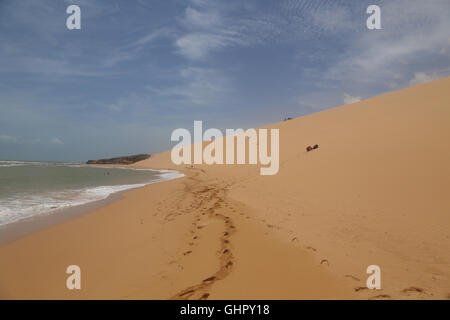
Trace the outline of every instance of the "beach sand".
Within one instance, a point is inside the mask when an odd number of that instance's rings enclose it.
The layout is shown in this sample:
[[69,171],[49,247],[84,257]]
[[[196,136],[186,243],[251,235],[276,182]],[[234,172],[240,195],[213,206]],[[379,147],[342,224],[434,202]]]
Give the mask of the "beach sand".
[[[450,81],[450,77],[332,109],[268,126],[280,129],[280,168],[277,175],[261,177],[258,165],[216,165],[174,166],[170,160],[170,151],[154,155],[150,159],[134,164],[137,168],[174,169],[184,173],[185,177],[125,192],[121,198],[93,211],[0,246],[0,299],[27,298],[89,299],[94,298],[132,299],[450,299]],[[66,267],[73,264],[81,266],[82,290],[66,290]],[[368,290],[366,269],[370,264],[381,267],[381,290]],[[304,147],[318,143],[319,149],[307,153]]]

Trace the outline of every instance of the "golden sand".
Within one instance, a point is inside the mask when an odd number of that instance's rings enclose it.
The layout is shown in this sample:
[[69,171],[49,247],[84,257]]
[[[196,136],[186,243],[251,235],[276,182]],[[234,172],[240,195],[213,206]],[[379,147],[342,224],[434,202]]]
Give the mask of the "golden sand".
[[[175,169],[184,173],[186,177],[126,192],[121,199],[74,219],[32,234],[0,247],[0,298],[14,298],[213,299],[338,299],[450,299],[450,77],[341,107],[267,126],[280,129],[280,170],[275,176],[261,176],[256,165],[215,165],[175,166],[170,162],[170,150],[133,165],[138,168]],[[72,264],[80,265],[82,274],[82,289],[69,291],[66,287],[66,267]],[[370,265],[380,265],[382,290],[368,290],[366,268]],[[319,149],[306,153],[305,146],[318,143]]]

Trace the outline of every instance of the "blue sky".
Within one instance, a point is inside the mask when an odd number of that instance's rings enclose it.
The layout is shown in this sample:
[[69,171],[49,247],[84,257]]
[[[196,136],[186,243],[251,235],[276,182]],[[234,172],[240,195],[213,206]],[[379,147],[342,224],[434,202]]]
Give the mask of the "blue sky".
[[[225,1],[205,0],[69,0],[0,0],[0,159],[81,160],[145,152],[154,153],[171,148],[170,135],[175,128],[192,128],[194,120],[203,120],[205,127],[229,128],[254,127],[322,110],[450,75],[450,0],[392,0],[387,1],[317,0],[229,0]],[[380,5],[382,30],[367,30],[366,25],[366,7],[371,4]],[[66,7],[75,3],[81,7],[81,30],[67,30],[66,25]]]

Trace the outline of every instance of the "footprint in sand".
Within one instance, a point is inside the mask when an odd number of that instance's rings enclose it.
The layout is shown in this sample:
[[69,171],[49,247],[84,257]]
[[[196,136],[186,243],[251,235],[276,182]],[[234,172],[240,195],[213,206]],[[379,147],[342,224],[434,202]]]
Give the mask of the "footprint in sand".
[[203,282],[207,282],[216,280],[216,277],[215,276],[211,276],[211,277],[204,279]]
[[411,287],[403,289],[402,292],[408,296],[415,295],[419,295],[426,294],[425,290],[421,288],[412,286]]
[[191,294],[195,292],[195,290],[189,290],[185,292],[184,292],[179,295],[180,297],[184,296],[188,294]]
[[352,279],[356,281],[360,281],[360,279],[354,276],[350,275],[346,275],[343,277],[347,277]]
[[356,287],[355,286],[354,291],[358,292],[362,290],[366,290],[369,288],[365,287]]
[[322,259],[320,263],[322,265],[323,264],[329,266],[330,265],[328,260],[326,259]]
[[209,296],[211,294],[208,293],[206,293],[202,295],[199,299],[200,300],[206,300]]
[[407,288],[402,290],[403,293],[413,292],[417,292],[421,293],[425,291],[423,289],[418,287],[412,287],[414,286]]

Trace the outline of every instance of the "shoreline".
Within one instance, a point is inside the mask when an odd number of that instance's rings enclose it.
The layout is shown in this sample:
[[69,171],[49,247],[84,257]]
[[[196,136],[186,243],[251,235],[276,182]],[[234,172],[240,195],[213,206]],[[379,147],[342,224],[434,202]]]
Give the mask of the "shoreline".
[[[138,186],[123,190],[113,192],[103,199],[96,200],[78,205],[71,205],[67,207],[59,208],[54,209],[48,212],[42,213],[12,222],[4,225],[0,225],[0,246],[40,231],[52,226],[72,220],[82,215],[87,214],[118,200],[122,199],[124,193],[129,192],[135,189],[143,188],[149,185],[169,181],[175,179],[182,178],[183,176],[178,177],[158,178],[142,186]],[[140,170],[155,171],[165,173],[169,172],[175,174],[181,174],[183,173],[173,170],[138,169],[134,168],[121,166],[108,166],[96,165],[92,167],[115,168],[120,168],[132,170]]]
[[[276,299],[313,299],[357,298],[346,279],[339,279],[324,266],[320,265],[310,253],[296,245],[286,243],[274,234],[268,234],[258,223],[250,208],[227,197],[228,184],[211,177],[204,169],[187,168],[179,170],[185,175],[184,179],[175,179],[126,191],[120,197],[76,217],[0,246],[0,257],[10,262],[24,259],[35,265],[32,270],[27,269],[27,263],[18,267],[10,263],[3,267],[2,274],[8,274],[14,278],[0,279],[0,299],[10,299],[192,299],[269,298],[274,285],[281,294]],[[78,261],[83,272],[88,272],[91,280],[86,280],[86,289],[76,292],[65,289],[65,266]],[[295,264],[296,268],[289,268],[272,279],[271,289],[258,280],[273,276],[280,266]],[[252,264],[268,256],[277,257],[275,266],[271,263],[254,271]],[[253,286],[236,291],[235,286],[242,286],[242,279],[250,276]],[[23,272],[35,275],[31,284],[20,276]],[[236,268],[236,266],[249,265],[250,270]],[[248,236],[253,241],[242,246]],[[98,226],[99,221],[109,225]],[[126,234],[126,238],[114,234]],[[62,243],[54,243],[56,238]],[[135,252],[130,256],[130,249]],[[107,267],[113,265],[112,270]]]
[[107,198],[65,208],[55,209],[51,213],[41,214],[26,218],[4,225],[0,226],[0,246],[4,245],[43,230],[52,226],[66,222],[105,206],[122,198],[121,195],[126,192],[133,189],[129,189],[112,193]]

